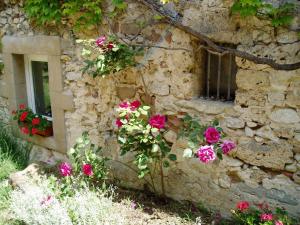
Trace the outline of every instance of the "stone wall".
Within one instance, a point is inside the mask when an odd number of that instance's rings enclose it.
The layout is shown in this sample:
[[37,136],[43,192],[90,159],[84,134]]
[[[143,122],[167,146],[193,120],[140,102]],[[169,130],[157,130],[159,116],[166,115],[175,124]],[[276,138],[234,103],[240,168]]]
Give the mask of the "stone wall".
[[[166,194],[174,199],[199,201],[226,212],[239,200],[247,200],[257,202],[264,200],[268,201],[273,205],[282,205],[295,215],[300,215],[300,70],[290,71],[277,71],[265,65],[258,65],[236,57],[238,68],[236,81],[237,85],[236,98],[234,103],[211,101],[200,98],[201,81],[200,77],[204,70],[201,58],[196,50],[199,42],[186,33],[166,24],[151,25],[142,30],[139,36],[140,29],[134,21],[141,19],[147,21],[151,16],[150,10],[134,1],[130,2],[126,13],[110,27],[108,23],[101,26],[100,33],[114,32],[126,39],[137,36],[136,43],[164,46],[168,48],[181,48],[180,50],[155,48],[151,48],[145,51],[145,55],[139,58],[139,66],[122,71],[104,78],[93,78],[82,73],[83,60],[80,55],[80,47],[75,44],[75,37],[81,37],[87,34],[70,32],[68,25],[61,29],[50,29],[44,30],[32,27],[22,10],[22,3],[9,5],[6,0],[7,5],[0,13],[1,35],[29,36],[38,34],[51,35],[59,35],[64,40],[70,43],[69,48],[64,50],[61,60],[65,77],[64,88],[66,92],[72,92],[74,98],[75,110],[65,112],[68,146],[72,146],[76,138],[84,131],[88,131],[94,142],[104,147],[108,155],[115,159],[125,162],[130,161],[130,156],[121,157],[115,135],[116,128],[114,124],[116,116],[115,109],[120,101],[127,99],[140,99],[154,106],[156,112],[168,115],[169,122],[175,121],[184,112],[197,116],[204,122],[209,122],[215,118],[219,120],[229,139],[236,141],[238,146],[234,152],[223,160],[207,165],[202,164],[196,159],[184,159],[181,154],[186,146],[185,140],[177,140],[175,131],[169,131],[166,138],[173,143],[172,150],[178,155],[178,161],[166,171]],[[294,63],[300,60],[300,44],[296,32],[280,29],[275,32],[268,22],[253,19],[243,20],[229,15],[230,0],[202,0],[168,7],[172,10],[182,11],[184,24],[204,33],[217,42],[237,45],[238,49],[253,53],[259,56],[270,57],[281,63]],[[111,164],[115,177],[120,180],[121,185],[143,189],[143,184],[132,171],[113,160]],[[96,38],[97,32],[91,30],[88,34]],[[294,27],[299,26],[299,18],[295,18]],[[5,99],[0,98],[0,102],[5,104]],[[159,178],[155,181],[159,184]]]

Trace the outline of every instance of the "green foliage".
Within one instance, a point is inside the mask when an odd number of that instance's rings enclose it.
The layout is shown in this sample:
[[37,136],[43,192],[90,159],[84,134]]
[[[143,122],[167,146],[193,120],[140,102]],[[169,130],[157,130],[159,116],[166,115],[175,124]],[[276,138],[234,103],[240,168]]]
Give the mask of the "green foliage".
[[52,23],[58,24],[61,20],[62,16],[62,12],[61,7],[62,7],[61,2],[60,0],[26,0],[24,6],[25,13],[34,21],[39,25],[48,25]]
[[[71,19],[74,23],[74,28],[86,28],[86,26],[96,25],[100,23],[102,19],[104,10],[102,6],[103,0],[87,0],[83,1],[81,0],[69,0],[65,1],[55,0],[26,0],[24,7],[26,14],[34,21],[39,25],[60,24],[62,18]],[[112,3],[115,7],[114,14],[122,10],[126,9],[127,5],[123,0],[112,0],[111,4]]]
[[4,67],[4,63],[0,61],[0,75],[4,74],[3,73]]
[[103,36],[99,38],[106,38],[105,43],[100,47],[96,45],[96,40],[92,39],[86,40],[80,40],[76,41],[84,46],[82,54],[85,59],[85,66],[83,72],[87,73],[94,77],[99,76],[103,76],[120,71],[128,67],[136,65],[135,56],[141,53],[141,49],[136,47],[127,45],[119,42],[112,36],[106,39],[107,37]]
[[239,14],[243,17],[252,16],[256,16],[256,17],[270,20],[273,26],[276,27],[282,26],[286,26],[290,24],[294,16],[295,10],[295,5],[291,3],[283,3],[276,7],[271,4],[267,3],[262,0],[235,0],[235,1],[231,9],[232,13],[235,14]]
[[0,159],[2,163],[0,164],[4,164],[5,161],[7,166],[0,169],[2,171],[1,173],[1,177],[0,179],[4,178],[9,175],[9,173],[13,171],[19,169],[17,170],[23,169],[28,165],[29,159],[29,154],[31,147],[27,142],[23,142],[19,139],[14,136],[13,134],[13,130],[11,126],[3,123],[0,120]]
[[74,15],[75,23],[75,28],[78,28],[97,24],[101,21],[102,17],[102,11],[101,6],[102,0],[84,0],[86,1],[78,0],[74,0],[70,1],[66,1],[62,6],[63,9],[62,14],[67,17],[72,18]]

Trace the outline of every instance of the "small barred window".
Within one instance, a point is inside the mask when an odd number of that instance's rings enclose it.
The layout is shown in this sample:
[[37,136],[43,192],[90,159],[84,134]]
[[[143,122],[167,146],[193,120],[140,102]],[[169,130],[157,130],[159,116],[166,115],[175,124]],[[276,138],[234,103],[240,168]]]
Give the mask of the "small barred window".
[[202,92],[202,96],[206,99],[222,101],[234,101],[235,97],[235,92],[237,87],[236,84],[236,80],[237,66],[235,61],[235,57],[231,54],[227,53],[226,54],[222,54],[208,50],[205,50],[205,73],[203,77],[204,87]]

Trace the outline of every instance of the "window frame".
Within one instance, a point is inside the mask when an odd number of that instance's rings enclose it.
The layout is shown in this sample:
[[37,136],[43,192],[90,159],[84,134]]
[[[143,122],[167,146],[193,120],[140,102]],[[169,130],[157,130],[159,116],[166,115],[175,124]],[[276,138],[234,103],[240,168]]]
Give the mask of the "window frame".
[[[47,63],[49,70],[49,60],[47,55],[36,55],[32,54],[30,55],[24,55],[25,68],[26,86],[27,93],[28,105],[32,110],[35,114],[36,112],[36,101],[35,97],[32,69],[32,61],[45,62]],[[49,121],[53,121],[53,118],[48,116],[42,115],[41,116],[45,118]]]

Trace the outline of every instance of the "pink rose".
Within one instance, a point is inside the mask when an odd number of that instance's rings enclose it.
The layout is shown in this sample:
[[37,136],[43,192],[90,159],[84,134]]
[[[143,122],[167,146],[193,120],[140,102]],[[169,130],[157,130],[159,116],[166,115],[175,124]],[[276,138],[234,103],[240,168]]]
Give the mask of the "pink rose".
[[201,148],[197,151],[197,155],[200,161],[204,162],[202,163],[207,163],[216,159],[216,156],[214,151],[213,146],[206,145],[206,146],[199,147]]
[[233,149],[236,147],[235,143],[229,140],[224,140],[222,144],[221,145],[221,149],[222,147],[223,154],[227,154],[228,153]]
[[137,100],[136,100],[130,103],[130,108],[133,112],[135,110],[141,106],[141,102]]
[[126,101],[122,102],[119,104],[120,109],[121,108],[127,109],[130,105],[127,101]]
[[275,221],[275,225],[284,225],[284,223],[282,221],[278,220],[279,221]]
[[96,45],[99,47],[103,47],[104,44],[106,40],[106,37],[104,36],[100,36],[96,41]]
[[93,174],[92,167],[93,166],[89,164],[85,164],[82,166],[82,170],[84,174],[88,176],[92,176]]
[[263,215],[262,213],[260,217],[261,221],[271,221],[273,219],[273,215],[272,214],[264,213]]
[[220,134],[216,128],[212,127],[208,127],[205,132],[204,134],[207,142],[209,144],[213,144],[218,142],[220,138]]
[[151,127],[155,128],[160,129],[164,128],[166,120],[166,117],[163,115],[158,114],[153,116],[149,119],[149,125],[150,123]]
[[72,172],[72,168],[70,164],[66,162],[64,162],[60,164],[59,167],[59,171],[61,175],[61,176],[66,177],[66,176],[70,176]]
[[238,209],[241,211],[244,211],[248,209],[250,205],[249,202],[245,201],[242,201],[238,203],[236,207]]
[[48,196],[45,198],[44,197],[40,204],[43,206],[47,206],[51,204],[53,201],[52,195],[51,197],[50,195]]

